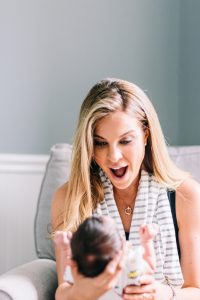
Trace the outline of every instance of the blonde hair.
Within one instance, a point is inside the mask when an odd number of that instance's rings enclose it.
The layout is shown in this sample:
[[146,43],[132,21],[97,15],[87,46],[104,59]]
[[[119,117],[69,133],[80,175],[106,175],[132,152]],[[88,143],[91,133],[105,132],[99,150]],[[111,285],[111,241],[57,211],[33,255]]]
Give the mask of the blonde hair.
[[90,90],[81,107],[77,128],[74,140],[72,154],[71,173],[69,178],[65,202],[65,206],[63,216],[63,226],[65,230],[75,230],[81,222],[91,215],[98,202],[104,198],[103,189],[100,180],[98,171],[93,161],[93,135],[97,121],[109,114],[118,110],[128,112],[132,112],[141,124],[144,130],[148,128],[149,134],[145,151],[145,155],[143,163],[145,169],[149,172],[153,174],[157,181],[164,185],[167,188],[176,189],[188,175],[188,174],[177,168],[171,160],[169,156],[166,144],[156,112],[151,102],[143,91],[136,85],[127,81],[116,79],[106,79],[99,82]]

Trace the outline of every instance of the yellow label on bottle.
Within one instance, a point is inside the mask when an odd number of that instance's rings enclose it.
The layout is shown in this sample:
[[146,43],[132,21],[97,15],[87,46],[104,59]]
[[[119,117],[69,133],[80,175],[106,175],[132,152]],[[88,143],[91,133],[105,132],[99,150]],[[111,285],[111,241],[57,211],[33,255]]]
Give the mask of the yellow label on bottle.
[[128,278],[132,278],[131,279],[138,277],[139,275],[137,271],[130,271],[128,274]]

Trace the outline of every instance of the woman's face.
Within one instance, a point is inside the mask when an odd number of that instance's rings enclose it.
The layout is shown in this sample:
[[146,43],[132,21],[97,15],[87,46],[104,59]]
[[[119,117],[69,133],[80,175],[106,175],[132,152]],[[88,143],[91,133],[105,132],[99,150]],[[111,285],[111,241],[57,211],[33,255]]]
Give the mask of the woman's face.
[[94,134],[94,158],[96,162],[106,174],[116,189],[124,190],[131,186],[135,182],[137,181],[145,153],[145,146],[148,134],[144,132],[141,126],[137,120],[132,114],[121,111],[117,111],[112,113],[98,121]]

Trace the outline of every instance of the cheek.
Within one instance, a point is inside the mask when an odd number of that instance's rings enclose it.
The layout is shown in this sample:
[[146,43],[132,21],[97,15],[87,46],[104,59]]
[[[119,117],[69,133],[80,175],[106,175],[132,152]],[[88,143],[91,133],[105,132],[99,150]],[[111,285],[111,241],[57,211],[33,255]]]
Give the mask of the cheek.
[[140,142],[134,145],[134,147],[132,147],[126,150],[126,154],[125,155],[130,159],[134,161],[142,161],[144,157],[145,151],[145,147],[143,141],[140,141]]
[[103,149],[99,150],[97,149],[95,150],[94,151],[94,158],[97,163],[100,162],[104,161],[105,159],[105,151],[101,150]]

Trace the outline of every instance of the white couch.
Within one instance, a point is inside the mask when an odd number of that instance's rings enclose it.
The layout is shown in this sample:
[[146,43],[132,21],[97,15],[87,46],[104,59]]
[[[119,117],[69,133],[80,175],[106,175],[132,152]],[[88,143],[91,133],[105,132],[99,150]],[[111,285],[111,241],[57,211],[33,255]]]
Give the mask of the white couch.
[[[35,243],[38,259],[18,267],[0,276],[0,300],[53,300],[57,284],[57,280],[55,264],[55,257],[49,234],[50,228],[50,210],[52,195],[57,188],[67,180],[69,172],[71,156],[71,146],[67,144],[57,144],[52,147],[44,178],[41,187],[35,219]],[[189,171],[200,183],[200,146],[187,146],[185,147],[169,147],[169,151],[170,155],[177,165],[183,169]]]

